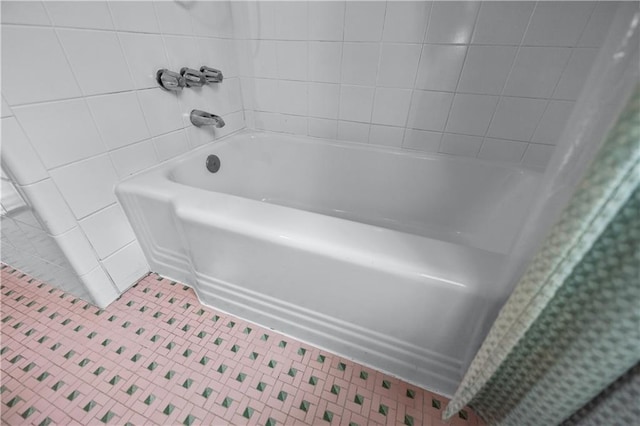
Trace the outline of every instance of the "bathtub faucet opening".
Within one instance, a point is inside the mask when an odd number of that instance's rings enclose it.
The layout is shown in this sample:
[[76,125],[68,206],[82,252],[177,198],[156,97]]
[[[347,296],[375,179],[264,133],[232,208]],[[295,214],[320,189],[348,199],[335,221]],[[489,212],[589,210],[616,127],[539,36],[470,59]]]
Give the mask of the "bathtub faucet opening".
[[193,125],[197,127],[206,126],[213,126],[219,128],[226,126],[224,120],[219,116],[204,111],[193,109],[190,114],[190,120]]

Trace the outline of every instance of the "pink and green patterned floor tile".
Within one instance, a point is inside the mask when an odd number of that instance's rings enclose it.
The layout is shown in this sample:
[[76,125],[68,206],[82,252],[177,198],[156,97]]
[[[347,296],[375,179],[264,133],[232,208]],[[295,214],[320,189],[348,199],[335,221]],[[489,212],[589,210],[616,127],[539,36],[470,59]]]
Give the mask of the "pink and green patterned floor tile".
[[[2,265],[0,288],[1,296],[1,334],[0,419],[2,424],[19,425],[206,425],[248,424],[268,426],[302,424],[325,425],[368,425],[385,424],[434,426],[444,424],[439,417],[448,399],[362,365],[200,304],[193,291],[184,285],[151,274],[140,281],[106,309],[102,310],[8,266]],[[474,426],[482,423],[472,411],[464,410],[449,424]]]

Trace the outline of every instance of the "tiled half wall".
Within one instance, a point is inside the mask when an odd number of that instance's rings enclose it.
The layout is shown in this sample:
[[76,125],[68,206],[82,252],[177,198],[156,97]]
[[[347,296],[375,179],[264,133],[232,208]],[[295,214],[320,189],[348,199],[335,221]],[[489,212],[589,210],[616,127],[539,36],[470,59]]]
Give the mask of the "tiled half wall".
[[617,6],[614,2],[454,2],[353,1],[349,2],[233,2],[234,30],[241,46],[240,72],[248,121],[260,129],[451,154],[544,167],[549,158],[579,95]]

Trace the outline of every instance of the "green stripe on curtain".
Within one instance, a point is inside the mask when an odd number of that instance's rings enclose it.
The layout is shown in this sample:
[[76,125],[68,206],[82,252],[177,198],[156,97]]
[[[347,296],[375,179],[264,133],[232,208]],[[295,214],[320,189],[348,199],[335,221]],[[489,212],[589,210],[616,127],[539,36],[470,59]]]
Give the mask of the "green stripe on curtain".
[[632,97],[560,218],[504,306],[443,415],[446,420],[468,404],[490,424],[558,424],[588,402],[640,360],[640,256],[638,248],[640,237],[640,88],[637,87]]

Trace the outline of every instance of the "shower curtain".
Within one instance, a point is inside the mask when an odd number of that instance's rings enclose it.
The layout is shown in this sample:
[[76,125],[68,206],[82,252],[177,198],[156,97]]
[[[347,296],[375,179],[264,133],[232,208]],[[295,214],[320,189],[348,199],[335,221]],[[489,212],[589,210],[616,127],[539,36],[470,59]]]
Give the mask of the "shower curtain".
[[[640,85],[634,92],[569,203],[503,308],[469,368],[453,398],[443,413],[443,419],[449,419],[468,404],[489,424],[520,425],[552,425],[561,423],[581,412],[581,418],[588,418],[589,403],[622,376],[631,374],[636,385],[640,355]],[[635,416],[635,422],[640,418],[637,402],[625,408],[637,412],[631,414],[618,411],[608,424],[618,424],[619,416]],[[619,405],[593,404],[598,409]],[[625,400],[625,395],[618,393],[618,400]],[[619,389],[637,389],[637,385]]]

